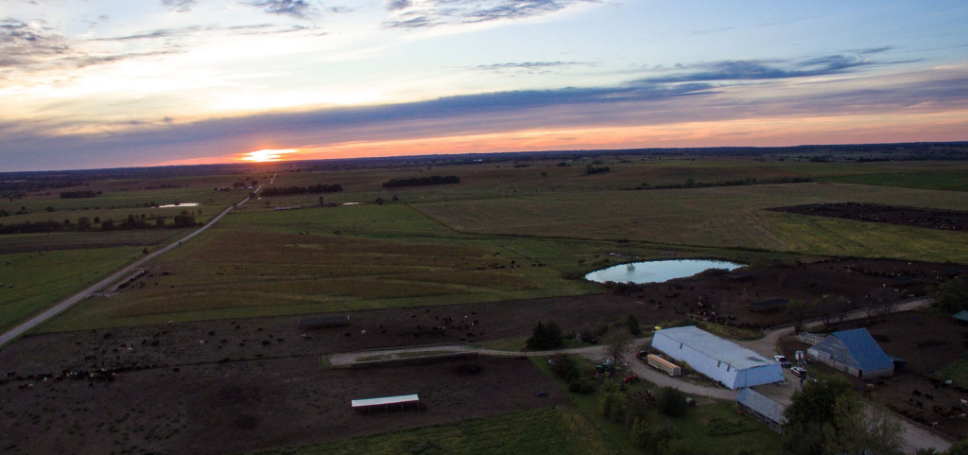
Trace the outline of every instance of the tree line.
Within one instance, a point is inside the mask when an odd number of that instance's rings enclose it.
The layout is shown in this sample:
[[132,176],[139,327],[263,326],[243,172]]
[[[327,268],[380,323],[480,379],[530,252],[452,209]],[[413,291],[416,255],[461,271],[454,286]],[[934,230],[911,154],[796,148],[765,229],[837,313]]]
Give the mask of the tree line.
[[38,222],[28,222],[9,224],[0,224],[0,235],[7,234],[22,234],[100,230],[101,231],[170,228],[187,228],[202,224],[196,221],[194,214],[183,211],[182,213],[174,216],[170,224],[166,222],[167,217],[157,217],[149,218],[145,215],[136,216],[132,214],[125,219],[118,221],[110,219],[102,220],[98,217],[91,218],[87,217],[79,217],[75,223],[66,218],[62,221],[50,220]]
[[426,176],[424,177],[417,177],[392,179],[382,184],[383,188],[394,188],[416,186],[447,184],[456,184],[460,182],[460,176]]
[[344,188],[339,184],[327,184],[320,183],[303,187],[296,186],[288,187],[282,187],[264,188],[261,193],[262,196],[267,197],[288,196],[292,195],[329,193],[342,192]]
[[60,198],[63,199],[91,198],[97,197],[103,193],[99,191],[87,190],[82,190],[80,191],[72,191],[60,192]]

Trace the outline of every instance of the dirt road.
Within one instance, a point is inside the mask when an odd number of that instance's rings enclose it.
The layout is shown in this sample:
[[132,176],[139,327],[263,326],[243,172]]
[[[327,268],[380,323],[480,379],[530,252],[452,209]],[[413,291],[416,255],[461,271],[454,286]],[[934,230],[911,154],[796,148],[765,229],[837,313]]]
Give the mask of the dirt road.
[[[226,209],[203,226],[175,242],[161,249],[151,253],[128,265],[101,281],[70,297],[13,328],[0,336],[0,347],[6,344],[87,298],[111,284],[123,278],[153,259],[174,249],[208,229],[219,221],[233,209],[246,203],[250,198],[246,196],[244,200]],[[262,185],[254,191],[257,193],[262,190]]]

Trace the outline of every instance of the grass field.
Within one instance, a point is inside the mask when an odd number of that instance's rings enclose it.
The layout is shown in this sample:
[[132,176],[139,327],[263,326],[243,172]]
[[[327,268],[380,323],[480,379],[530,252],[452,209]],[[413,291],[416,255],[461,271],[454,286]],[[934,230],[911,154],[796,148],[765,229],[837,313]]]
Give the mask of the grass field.
[[85,249],[36,253],[0,254],[0,276],[3,284],[0,288],[0,331],[6,330],[57,302],[108,276],[124,264],[141,255],[141,248],[129,247]]
[[570,409],[543,408],[538,410],[522,412],[487,418],[366,437],[355,438],[325,444],[286,448],[257,452],[252,455],[417,455],[444,454],[533,455],[606,454],[613,453],[606,448],[597,429],[580,414]]
[[132,246],[149,247],[164,243],[187,233],[189,229],[149,229],[145,230],[128,230],[105,232],[49,233],[41,234],[6,235],[0,238],[0,254],[57,250],[99,248],[126,246]]
[[944,172],[922,173],[907,173],[898,172],[894,173],[855,175],[830,177],[824,178],[824,181],[885,186],[892,186],[929,189],[959,191],[968,191],[968,172]]
[[941,376],[945,379],[951,379],[955,385],[968,388],[968,356],[962,356],[961,358],[945,366],[940,370]]
[[[968,195],[955,192],[861,185],[807,184],[768,185],[649,191],[629,191],[528,196],[515,198],[418,204],[414,207],[458,231],[479,234],[519,235],[540,237],[553,236],[598,239],[627,239],[663,244],[764,249],[777,251],[804,252],[932,260],[964,260],[968,235],[948,232],[929,232],[925,229],[870,228],[885,237],[869,243],[862,241],[851,249],[835,245],[825,246],[825,229],[841,234],[857,229],[857,225],[839,221],[821,223],[808,217],[792,218],[777,217],[761,211],[766,208],[810,203],[852,201],[963,210],[968,209]],[[898,253],[884,245],[893,241],[900,242],[918,241],[943,254],[920,254],[917,248],[911,248],[912,255]],[[791,222],[810,233],[813,240],[790,239]],[[871,223],[864,223],[865,231]]]
[[[353,310],[392,307],[436,305],[505,300],[600,292],[599,286],[565,278],[562,272],[538,257],[528,255],[526,241],[500,242],[457,234],[406,206],[396,205],[230,215],[225,224],[202,235],[156,261],[152,269],[171,273],[146,280],[147,287],[133,287],[108,298],[95,298],[81,304],[42,329],[53,331],[206,319]],[[571,267],[582,266],[573,258],[568,262]],[[560,251],[551,259],[565,261]]]

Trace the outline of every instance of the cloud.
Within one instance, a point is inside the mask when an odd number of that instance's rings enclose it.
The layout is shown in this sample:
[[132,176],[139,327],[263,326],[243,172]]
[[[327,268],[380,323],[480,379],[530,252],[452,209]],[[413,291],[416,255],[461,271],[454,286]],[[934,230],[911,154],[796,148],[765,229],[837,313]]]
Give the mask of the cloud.
[[33,65],[49,59],[71,54],[72,50],[66,38],[48,28],[33,24],[29,24],[13,18],[0,19],[0,67],[20,67]]
[[[771,60],[728,60],[690,65],[676,65],[677,74],[665,76],[658,76],[641,79],[637,82],[646,84],[692,82],[721,82],[784,79],[810,77],[840,74],[866,66],[910,63],[910,61],[888,62],[876,62],[868,59],[861,54],[835,54],[795,61]],[[867,54],[883,52],[882,48],[867,51]]]
[[192,10],[199,2],[198,0],[161,0],[162,5],[167,8],[174,11],[181,12],[188,12]]
[[501,73],[511,72],[529,74],[547,74],[552,73],[555,69],[568,68],[574,66],[595,66],[596,64],[589,62],[567,61],[548,61],[544,62],[514,62],[490,64],[486,64],[467,67],[468,69]]
[[312,16],[317,14],[316,8],[311,5],[304,0],[257,0],[247,4],[261,8],[268,14],[285,15],[301,18]]
[[469,24],[528,18],[562,10],[587,0],[427,0],[416,4],[411,0],[388,0],[385,4],[386,9],[395,14],[383,26],[390,28],[403,28],[407,29],[426,28],[444,25]]
[[413,5],[412,0],[388,0],[386,3],[386,9],[389,11],[395,11],[402,10],[408,8]]

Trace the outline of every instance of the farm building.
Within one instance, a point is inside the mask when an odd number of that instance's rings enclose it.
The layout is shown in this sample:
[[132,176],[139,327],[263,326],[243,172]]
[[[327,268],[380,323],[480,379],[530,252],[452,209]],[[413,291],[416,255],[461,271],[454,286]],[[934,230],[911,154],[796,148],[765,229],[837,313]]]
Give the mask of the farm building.
[[782,367],[779,363],[768,359],[752,351],[692,326],[656,330],[652,343],[652,347],[675,359],[686,363],[695,370],[721,383],[731,389],[735,389],[783,381]]
[[351,400],[351,405],[352,409],[356,410],[369,412],[374,409],[382,409],[385,411],[392,409],[398,409],[402,410],[408,407],[415,409],[420,409],[420,400],[417,394],[407,395]]
[[859,328],[835,333],[809,348],[807,352],[808,358],[814,361],[826,364],[836,369],[861,378],[873,378],[891,376],[894,372],[894,362],[881,348],[865,328]]
[[953,315],[954,318],[960,322],[968,323],[968,310],[963,310]]
[[738,395],[736,399],[739,408],[741,412],[751,416],[773,430],[782,434],[786,420],[784,416],[785,407],[781,404],[749,388],[744,388]]

